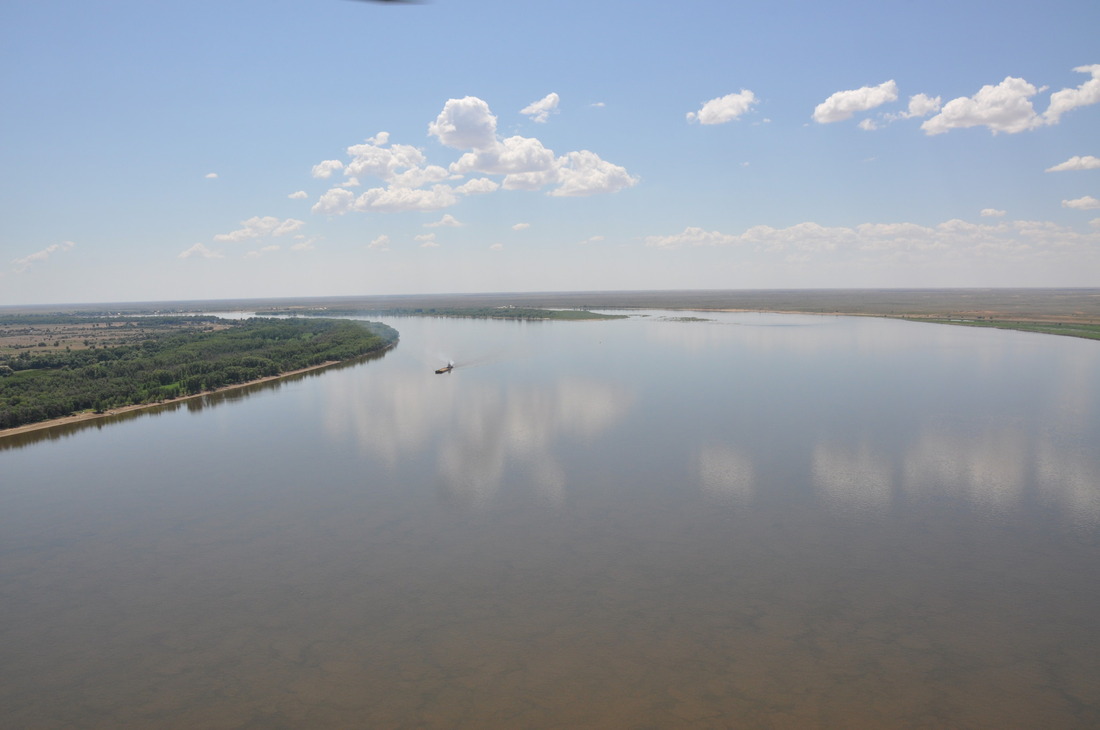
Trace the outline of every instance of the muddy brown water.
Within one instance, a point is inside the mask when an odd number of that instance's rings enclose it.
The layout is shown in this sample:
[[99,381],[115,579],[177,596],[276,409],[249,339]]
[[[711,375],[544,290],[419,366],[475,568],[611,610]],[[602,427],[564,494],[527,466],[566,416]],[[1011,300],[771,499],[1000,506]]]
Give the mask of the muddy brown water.
[[[231,395],[0,444],[0,726],[13,728],[578,728],[1012,728],[1100,726],[1100,351],[1098,343],[1021,333],[858,318],[706,313],[704,323],[653,310],[621,321],[528,323],[395,318],[402,343],[381,359]],[[453,358],[454,373],[432,372]]]

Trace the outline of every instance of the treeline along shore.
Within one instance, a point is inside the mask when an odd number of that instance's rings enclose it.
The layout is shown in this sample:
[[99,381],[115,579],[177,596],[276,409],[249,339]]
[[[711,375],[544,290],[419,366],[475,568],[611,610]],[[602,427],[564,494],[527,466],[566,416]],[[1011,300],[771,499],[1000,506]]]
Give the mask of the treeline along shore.
[[0,316],[0,404],[0,436],[11,429],[88,412],[93,413],[169,401],[351,359],[387,349],[397,343],[398,331],[380,323],[314,318],[225,320],[214,317],[97,317],[50,314]]

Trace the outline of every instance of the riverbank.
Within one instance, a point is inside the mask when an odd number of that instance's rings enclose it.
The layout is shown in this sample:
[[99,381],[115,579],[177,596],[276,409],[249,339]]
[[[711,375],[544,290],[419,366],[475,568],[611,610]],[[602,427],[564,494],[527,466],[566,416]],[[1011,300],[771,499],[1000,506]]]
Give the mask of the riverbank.
[[208,396],[284,379],[299,375],[324,369],[351,361],[329,361],[313,366],[241,383],[225,386],[204,392],[151,403],[138,404],[106,410],[101,412],[87,411],[59,418],[24,425],[8,429],[0,430],[0,439],[48,429],[88,422],[143,410],[148,410],[197,399]]
[[[352,360],[395,344],[400,336],[392,327],[335,319],[288,319],[250,318],[233,321],[223,328],[194,327],[189,331],[141,332],[141,325],[130,327],[141,318],[131,317],[113,321],[101,318],[102,329],[138,330],[126,335],[129,340],[108,346],[71,349],[48,343],[31,348],[12,346],[13,355],[0,352],[0,428],[13,429],[77,415],[108,413],[133,405],[168,402],[238,384],[253,383],[320,364]],[[59,319],[81,319],[68,314],[43,317],[7,318],[16,338]],[[173,324],[187,319],[178,317],[169,319]]]

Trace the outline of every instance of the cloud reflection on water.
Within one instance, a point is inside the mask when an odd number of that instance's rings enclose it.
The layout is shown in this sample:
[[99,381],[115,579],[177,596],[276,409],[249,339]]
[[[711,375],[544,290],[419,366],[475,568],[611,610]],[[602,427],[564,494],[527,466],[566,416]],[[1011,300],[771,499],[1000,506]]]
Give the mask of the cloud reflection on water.
[[1025,334],[866,319],[800,316],[792,317],[792,327],[766,326],[786,319],[784,315],[706,313],[716,319],[703,323],[660,323],[647,337],[718,361],[755,390],[769,393],[755,401],[742,394],[733,406],[752,410],[743,427],[732,422],[728,444],[705,437],[689,458],[699,473],[701,490],[710,498],[743,505],[765,496],[776,470],[764,466],[775,445],[762,445],[752,432],[781,417],[774,415],[789,402],[805,402],[804,427],[783,421],[784,461],[804,465],[807,481],[819,499],[837,510],[884,511],[907,500],[955,499],[985,513],[1004,515],[1042,504],[1076,524],[1100,525],[1100,459],[1087,442],[1096,431],[1099,353],[1094,344]]
[[449,496],[466,503],[485,504],[508,485],[530,491],[553,503],[560,503],[566,491],[567,474],[559,454],[563,441],[591,439],[624,417],[629,410],[633,399],[623,388],[591,380],[565,379],[548,386],[497,385],[466,380],[459,389],[444,380],[427,380],[414,373],[395,372],[384,379],[367,377],[327,384],[326,430],[332,435],[351,434],[357,444],[391,467],[425,453],[436,454],[436,471]]
[[945,498],[959,500],[983,512],[1004,515],[1024,508],[1025,503],[1033,501],[1047,505],[1079,525],[1100,524],[1100,485],[1096,459],[1083,451],[1077,452],[1042,436],[1032,439],[1018,422],[997,423],[991,420],[980,424],[929,422],[921,425],[915,438],[895,458],[888,447],[875,448],[869,434],[855,445],[824,440],[813,448],[812,466],[814,486],[820,496],[833,507],[879,510],[886,509],[901,495],[910,500]]
[[854,447],[820,444],[814,447],[812,454],[812,473],[814,486],[830,502],[853,506],[867,510],[876,510],[888,507],[893,500],[894,485],[892,468],[885,453],[876,453],[865,440]]
[[[948,498],[998,516],[1042,504],[1077,523],[1100,524],[1100,465],[1094,452],[1079,444],[1095,427],[1096,375],[1100,357],[1094,345],[1027,335],[922,324],[827,316],[701,313],[702,322],[642,318],[593,326],[592,343],[634,328],[638,336],[617,341],[618,353],[635,342],[644,343],[627,372],[605,381],[586,376],[594,368],[581,344],[589,330],[578,328],[553,344],[575,354],[548,378],[515,368],[498,381],[465,376],[460,383],[403,370],[328,381],[326,428],[330,434],[351,434],[360,447],[392,468],[428,453],[445,493],[464,503],[479,504],[524,491],[556,504],[565,497],[574,466],[564,449],[582,442],[597,447],[630,413],[659,430],[662,419],[678,424],[668,446],[706,498],[731,505],[749,505],[774,489],[805,488],[833,509],[879,512],[917,501]],[[522,330],[529,345],[559,329]],[[667,408],[692,409],[678,415]]]

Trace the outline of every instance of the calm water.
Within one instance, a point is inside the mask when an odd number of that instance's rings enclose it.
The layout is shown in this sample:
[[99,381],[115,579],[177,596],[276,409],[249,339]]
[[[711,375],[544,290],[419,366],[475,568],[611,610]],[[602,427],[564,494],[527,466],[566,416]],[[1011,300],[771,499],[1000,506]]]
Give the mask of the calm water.
[[[6,728],[723,728],[890,727],[1015,728],[1100,727],[1100,342],[870,319],[731,314],[688,323],[656,311],[630,320],[591,324],[394,319],[402,344],[378,360],[126,419],[0,444],[0,725]],[[450,376],[431,372],[450,357],[459,365]]]

